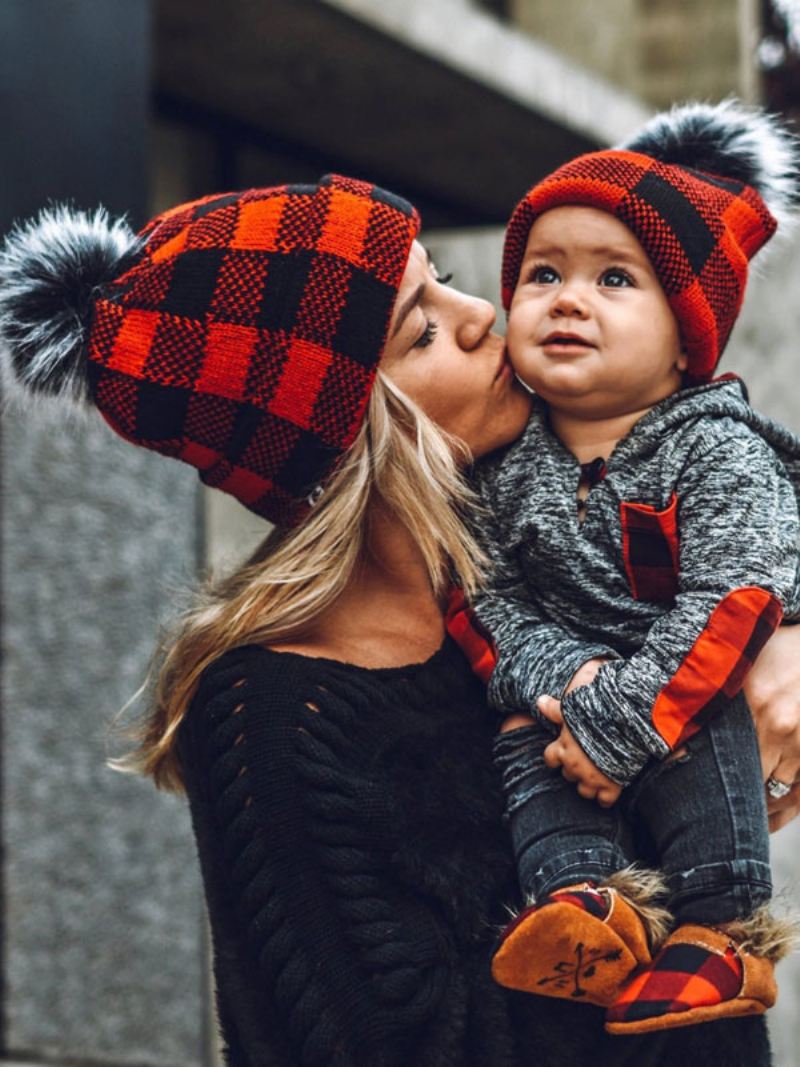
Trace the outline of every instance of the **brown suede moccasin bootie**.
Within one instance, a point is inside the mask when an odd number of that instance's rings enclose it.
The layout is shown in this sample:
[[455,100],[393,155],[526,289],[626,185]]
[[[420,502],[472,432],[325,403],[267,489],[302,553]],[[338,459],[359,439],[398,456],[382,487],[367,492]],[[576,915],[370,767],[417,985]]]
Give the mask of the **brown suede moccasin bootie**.
[[[557,890],[537,905],[525,909],[504,931],[492,964],[492,973],[498,983],[506,987],[547,996],[580,999],[601,1006],[608,1006],[615,1000],[626,980],[638,968],[649,965],[652,959],[650,942],[658,940],[663,932],[665,912],[652,903],[653,892],[661,889],[661,882],[648,872],[622,871],[602,887],[584,883]],[[645,905],[640,907],[621,891],[623,883]]]
[[607,1012],[606,1031],[616,1034],[636,1034],[685,1026],[730,1017],[762,1013],[774,1004],[777,993],[773,964],[790,950],[796,938],[792,923],[772,918],[765,907],[751,917],[720,929],[690,924],[681,925],[668,938],[650,966],[632,978]]

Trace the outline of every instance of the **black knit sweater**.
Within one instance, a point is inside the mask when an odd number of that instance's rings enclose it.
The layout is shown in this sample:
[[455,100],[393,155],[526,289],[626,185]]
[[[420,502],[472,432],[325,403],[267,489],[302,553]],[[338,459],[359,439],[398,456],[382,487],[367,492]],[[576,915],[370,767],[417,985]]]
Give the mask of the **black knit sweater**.
[[403,668],[374,670],[250,646],[226,654],[207,670],[178,736],[213,933],[219,1019],[230,1067],[578,1067],[697,1065],[713,1062],[761,1067],[770,1063],[762,1019],[735,1020],[647,1037],[606,1037],[599,1008],[507,992],[493,984],[488,967],[496,932],[505,920],[504,906],[517,904],[513,864],[501,818],[502,800],[490,753],[495,720],[486,712],[483,690],[450,639],[428,662]]

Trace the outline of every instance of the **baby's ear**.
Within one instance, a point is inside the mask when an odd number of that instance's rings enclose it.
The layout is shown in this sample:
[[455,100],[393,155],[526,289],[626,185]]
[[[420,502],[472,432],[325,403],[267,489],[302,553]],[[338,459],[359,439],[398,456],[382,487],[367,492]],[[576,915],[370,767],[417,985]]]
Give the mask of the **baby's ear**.
[[686,372],[688,365],[688,357],[685,351],[681,350],[678,355],[675,365],[676,369],[681,372]]

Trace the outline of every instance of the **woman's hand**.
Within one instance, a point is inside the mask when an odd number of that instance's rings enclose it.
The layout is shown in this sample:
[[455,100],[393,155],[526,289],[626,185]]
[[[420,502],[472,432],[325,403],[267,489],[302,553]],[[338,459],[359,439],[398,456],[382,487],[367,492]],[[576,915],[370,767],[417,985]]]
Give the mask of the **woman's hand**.
[[800,811],[800,783],[795,782],[800,774],[800,625],[780,627],[763,648],[745,681],[743,690],[753,715],[759,742],[763,776],[765,781],[770,777],[793,786],[790,793],[779,801],[767,795],[770,830],[774,832],[793,819]]

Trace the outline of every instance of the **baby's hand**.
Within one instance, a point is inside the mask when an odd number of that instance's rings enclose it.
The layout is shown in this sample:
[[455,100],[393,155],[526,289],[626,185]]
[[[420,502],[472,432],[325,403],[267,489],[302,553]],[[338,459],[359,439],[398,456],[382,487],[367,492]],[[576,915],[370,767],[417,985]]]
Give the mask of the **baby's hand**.
[[595,658],[587,661],[582,664],[574,674],[564,690],[564,694],[570,693],[575,689],[592,683],[600,668],[607,660],[600,658]]
[[550,696],[541,696],[537,702],[537,707],[541,714],[551,722],[561,727],[559,737],[548,745],[543,754],[545,763],[553,769],[561,767],[563,776],[572,782],[576,782],[579,794],[588,799],[595,799],[602,807],[610,807],[617,801],[622,791],[622,787],[608,778],[596,767],[571,734],[563,719],[560,701]]

